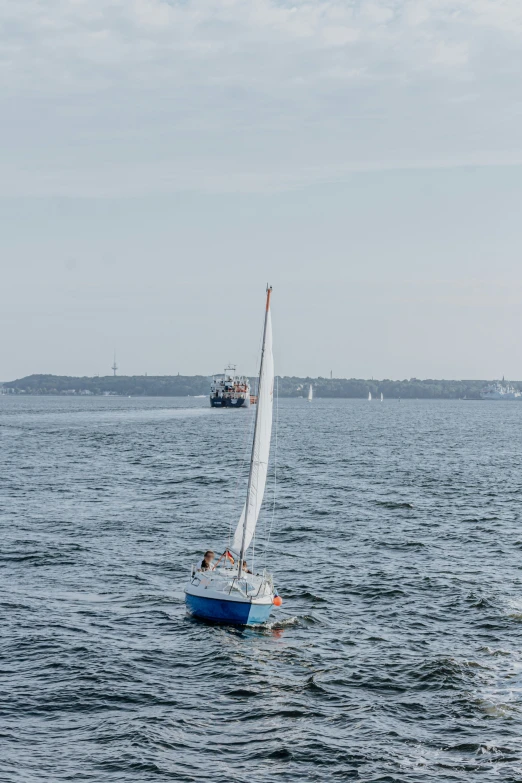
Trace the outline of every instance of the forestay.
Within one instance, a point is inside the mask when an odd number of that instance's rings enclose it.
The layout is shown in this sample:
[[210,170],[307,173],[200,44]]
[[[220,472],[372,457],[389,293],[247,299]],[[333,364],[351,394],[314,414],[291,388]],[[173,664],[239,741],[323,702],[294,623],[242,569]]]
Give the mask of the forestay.
[[[273,403],[274,369],[272,346],[272,336],[271,313],[269,308],[266,315],[266,325],[263,357],[259,384],[256,416],[257,420],[255,437],[253,445],[250,489],[248,496],[248,512],[246,516],[246,526],[244,547],[245,552],[252,540],[263,499],[267,477],[272,425]],[[237,553],[241,551],[247,502],[244,507],[233,538],[231,549]]]

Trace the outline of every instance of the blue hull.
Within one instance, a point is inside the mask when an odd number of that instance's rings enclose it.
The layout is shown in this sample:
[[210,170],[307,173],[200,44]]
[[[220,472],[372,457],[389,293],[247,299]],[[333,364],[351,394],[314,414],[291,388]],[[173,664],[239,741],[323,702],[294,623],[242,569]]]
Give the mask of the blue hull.
[[234,400],[234,402],[229,398],[214,397],[210,397],[210,401],[211,407],[226,407],[237,408],[242,407],[246,405],[245,399],[241,398]]
[[266,621],[270,615],[273,605],[258,605],[249,603],[200,597],[186,594],[186,603],[189,613],[195,617],[215,622],[240,625],[260,624]]

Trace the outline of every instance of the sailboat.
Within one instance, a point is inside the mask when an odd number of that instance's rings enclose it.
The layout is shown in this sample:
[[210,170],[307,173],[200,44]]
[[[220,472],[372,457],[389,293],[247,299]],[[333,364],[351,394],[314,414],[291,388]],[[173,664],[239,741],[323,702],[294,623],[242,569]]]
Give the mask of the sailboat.
[[308,397],[308,402],[311,402],[313,399],[313,388],[311,384],[310,384],[309,388]]
[[384,399],[383,394],[381,391],[380,400],[382,403]]
[[270,304],[272,288],[268,286],[259,376],[258,397],[256,409],[253,439],[245,503],[232,540],[222,557],[224,563],[211,570],[202,571],[192,566],[190,579],[184,588],[187,610],[193,616],[216,622],[244,625],[260,624],[267,620],[274,605],[281,606],[282,600],[275,590],[272,576],[265,570],[255,575],[243,566],[245,555],[252,541],[261,507],[266,484],[272,427],[274,368],[272,349],[272,332]]
[[372,400],[372,396],[370,391],[368,394],[368,401],[371,401]]

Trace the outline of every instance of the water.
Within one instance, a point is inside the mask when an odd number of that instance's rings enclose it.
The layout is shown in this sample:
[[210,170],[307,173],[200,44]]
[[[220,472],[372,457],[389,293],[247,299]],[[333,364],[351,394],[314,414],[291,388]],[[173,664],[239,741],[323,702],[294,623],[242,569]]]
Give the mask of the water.
[[1,580],[0,780],[4,783],[83,781],[211,781],[215,783],[293,781],[522,781],[522,655],[521,404],[512,403],[321,400],[281,400],[279,408],[277,501],[270,564],[285,603],[265,629],[242,629],[204,625],[185,616],[182,587],[190,564],[209,546],[219,549],[236,517],[245,490],[240,467],[249,412],[209,410],[206,399],[0,398]]

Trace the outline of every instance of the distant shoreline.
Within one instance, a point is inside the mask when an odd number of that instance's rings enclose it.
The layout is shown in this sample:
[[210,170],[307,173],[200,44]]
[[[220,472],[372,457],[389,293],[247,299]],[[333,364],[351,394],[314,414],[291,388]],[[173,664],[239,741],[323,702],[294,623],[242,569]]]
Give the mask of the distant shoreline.
[[[212,376],[128,376],[80,377],[38,374],[0,384],[0,395],[57,396],[77,396],[185,397],[208,396]],[[332,398],[365,399],[371,393],[373,400],[379,400],[381,393],[385,399],[457,399],[480,400],[480,391],[493,380],[464,380],[426,379],[390,380],[327,378],[303,378],[286,376],[276,378],[277,390],[280,398],[296,398],[306,396],[312,383],[315,398]],[[522,392],[522,381],[513,381],[512,385]],[[256,378],[251,378],[251,385],[255,388]]]

